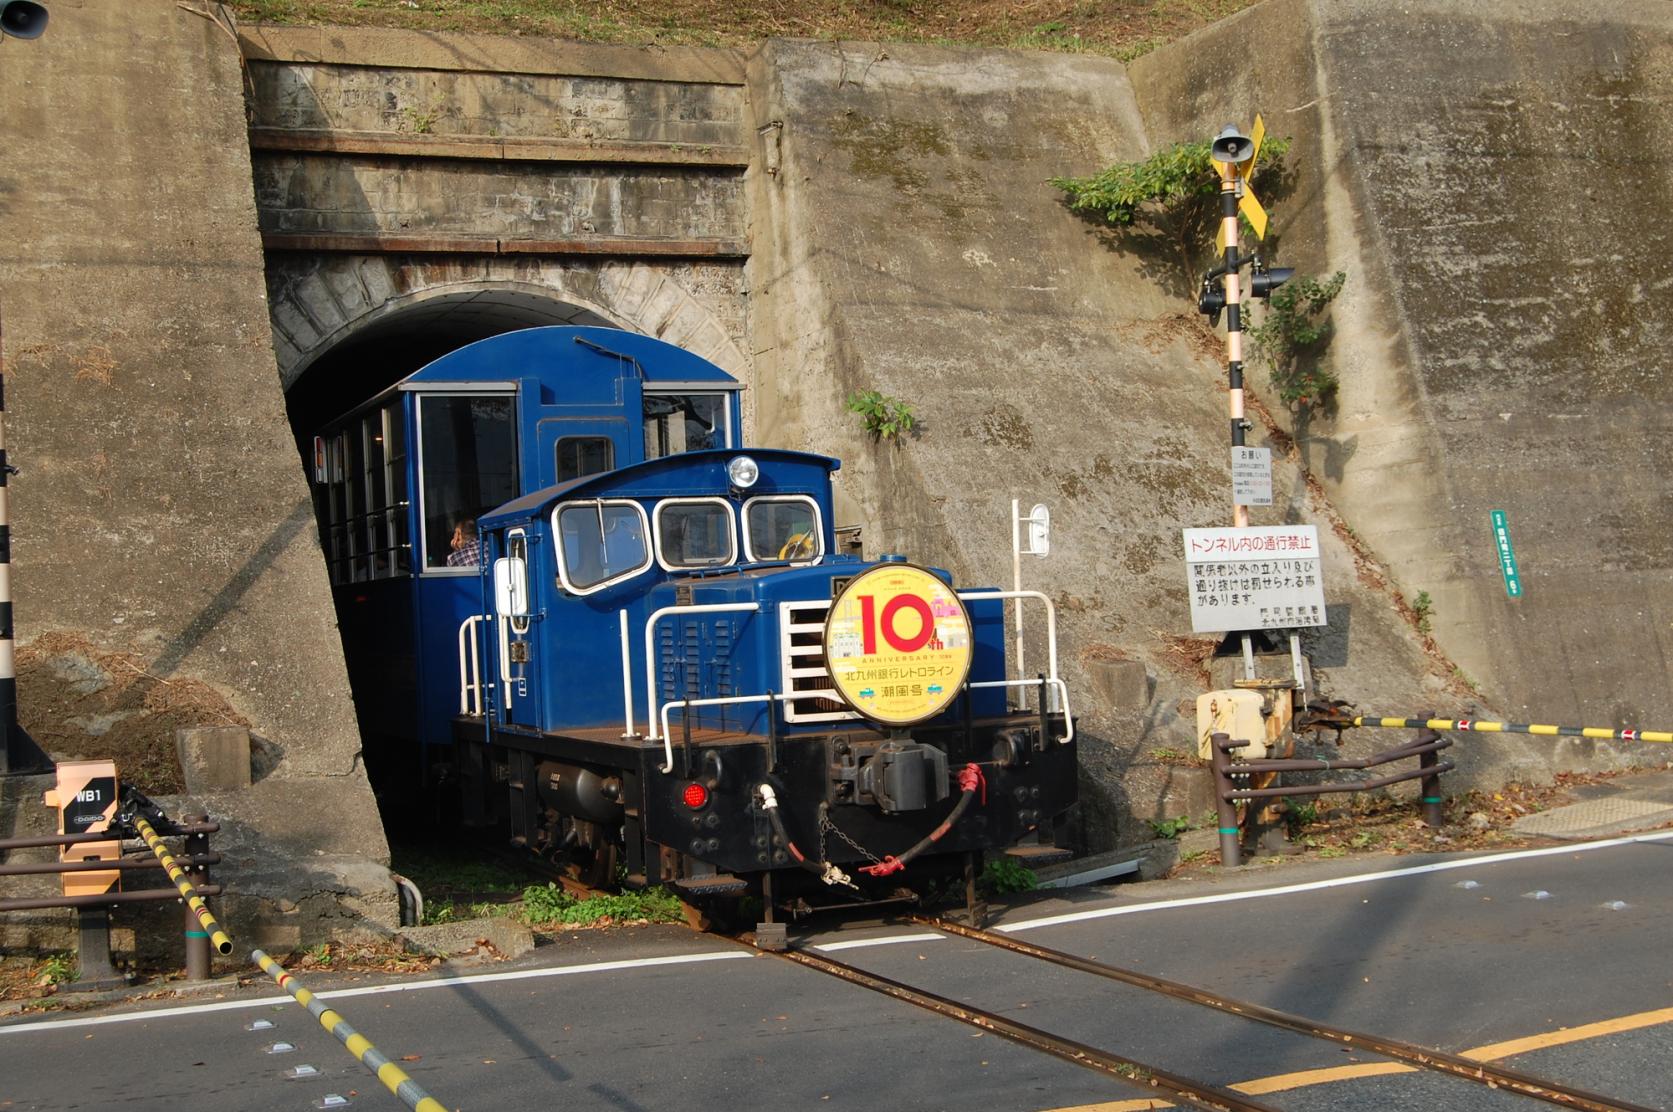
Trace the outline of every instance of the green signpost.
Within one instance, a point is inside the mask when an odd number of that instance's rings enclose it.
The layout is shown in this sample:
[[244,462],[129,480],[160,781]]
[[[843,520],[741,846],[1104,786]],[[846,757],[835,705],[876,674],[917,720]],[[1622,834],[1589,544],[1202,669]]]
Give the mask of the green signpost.
[[1512,599],[1522,596],[1522,585],[1513,549],[1508,531],[1508,519],[1504,511],[1496,509],[1491,511],[1491,517],[1498,556],[1507,594]]

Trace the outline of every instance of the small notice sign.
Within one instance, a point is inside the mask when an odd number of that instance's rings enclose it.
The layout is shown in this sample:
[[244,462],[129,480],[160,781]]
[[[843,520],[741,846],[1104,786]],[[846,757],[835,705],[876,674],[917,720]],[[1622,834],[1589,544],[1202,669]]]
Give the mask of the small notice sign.
[[1226,632],[1326,625],[1326,614],[1322,583],[1322,562],[1316,526],[1305,525],[1259,527],[1188,529],[1183,530],[1193,632]]
[[1491,516],[1496,548],[1508,598],[1519,598],[1522,593],[1522,586],[1516,561],[1508,530],[1508,518],[1504,511],[1496,509],[1491,511]]
[[1231,469],[1233,485],[1233,502],[1238,505],[1267,506],[1273,503],[1271,452],[1269,448],[1234,446],[1231,450]]

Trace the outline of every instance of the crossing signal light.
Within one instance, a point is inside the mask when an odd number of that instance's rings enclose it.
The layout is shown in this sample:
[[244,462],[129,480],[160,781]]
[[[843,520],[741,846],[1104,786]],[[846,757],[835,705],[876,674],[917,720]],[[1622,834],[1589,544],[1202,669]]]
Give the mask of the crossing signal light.
[[1284,284],[1293,277],[1294,268],[1273,267],[1264,269],[1257,267],[1252,271],[1250,293],[1252,297],[1265,299],[1270,297],[1271,292]]
[[44,33],[48,20],[48,12],[44,6],[31,0],[3,0],[3,5],[0,9],[0,32],[7,36],[28,40],[38,38]]
[[1210,275],[1204,275],[1200,291],[1198,307],[1200,312],[1210,317],[1210,327],[1217,327],[1226,302],[1223,286]]

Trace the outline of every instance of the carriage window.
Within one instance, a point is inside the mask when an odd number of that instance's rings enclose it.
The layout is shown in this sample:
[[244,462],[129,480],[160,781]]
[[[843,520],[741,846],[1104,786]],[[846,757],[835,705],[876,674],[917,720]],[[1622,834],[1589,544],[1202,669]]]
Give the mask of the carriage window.
[[562,482],[611,470],[614,466],[614,445],[608,437],[561,437],[556,443],[556,482]]
[[800,562],[817,560],[823,551],[823,536],[817,503],[806,497],[764,497],[750,500],[744,507],[745,541],[749,559],[753,561],[788,560]]
[[680,452],[730,446],[727,399],[724,393],[657,394],[646,392],[643,397],[643,425],[646,460]]
[[404,575],[411,571],[411,547],[408,538],[408,484],[405,417],[400,404],[391,404],[383,410],[388,501],[384,511],[384,543],[389,549],[391,574]]
[[338,432],[328,438],[328,457],[327,470],[328,480],[327,503],[330,533],[328,548],[332,583],[337,584],[348,582],[351,577],[349,554],[348,489],[346,478],[346,459],[345,434]]
[[722,499],[668,500],[658,504],[655,514],[655,532],[658,558],[669,569],[724,566],[735,562],[737,549],[730,506]]
[[367,577],[375,579],[387,577],[390,572],[390,551],[386,537],[387,477],[385,462],[385,439],[381,411],[374,411],[361,420],[358,432],[363,442],[363,462],[362,489],[366,497],[366,511],[358,525],[367,557],[366,564]]
[[559,541],[559,575],[562,586],[575,593],[582,594],[639,573],[651,565],[648,524],[644,511],[637,503],[628,501],[589,501],[563,504],[554,514]]
[[[449,567],[453,536],[462,522],[472,523],[482,514],[514,498],[517,493],[517,451],[513,399],[509,396],[434,394],[420,397],[420,439],[421,489],[426,569]],[[451,567],[475,561],[464,555],[452,559]]]

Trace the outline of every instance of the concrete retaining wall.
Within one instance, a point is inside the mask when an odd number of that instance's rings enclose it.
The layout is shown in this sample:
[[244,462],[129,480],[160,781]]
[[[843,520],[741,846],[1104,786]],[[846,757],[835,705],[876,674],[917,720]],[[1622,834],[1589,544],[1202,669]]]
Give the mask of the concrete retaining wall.
[[[1311,469],[1408,598],[1429,593],[1437,642],[1479,688],[1483,705],[1514,720],[1650,727],[1673,720],[1673,583],[1665,522],[1673,500],[1668,442],[1669,340],[1653,314],[1656,294],[1665,288],[1673,18],[1664,5],[1537,1],[1492,7],[1436,0],[1410,5],[1272,0],[1136,63],[1130,71],[1147,126],[1157,142],[1198,137],[1262,111],[1273,130],[1293,136],[1294,199],[1277,212],[1282,261],[1309,273],[1350,272],[1329,357],[1343,383],[1336,412],[1289,424]],[[1659,752],[1508,738],[1489,747],[1521,761],[1660,760]],[[1525,593],[1511,599],[1502,578],[1489,515],[1505,510]],[[1229,72],[1226,57],[1260,59]]]
[[[247,721],[267,758],[252,789],[203,802],[219,815],[235,816],[244,833],[223,841],[242,901],[230,904],[240,927],[257,914],[303,938],[325,929],[312,911],[296,911],[304,894],[324,898],[327,919],[348,911],[392,924],[395,894],[382,869],[388,850],[358,756],[359,743],[309,498],[286,422],[266,319],[263,257],[256,229],[237,46],[224,31],[170,2],[55,5],[46,37],[6,47],[7,108],[0,129],[7,150],[0,215],[0,290],[5,318],[8,449],[21,471],[12,488],[17,626],[24,654],[36,648],[68,684],[132,680],[134,668],[149,677],[143,701],[117,710],[136,714],[199,708],[207,725]],[[80,731],[55,719],[49,749],[93,757],[109,739],[96,725]],[[19,686],[24,720],[65,691],[45,682]],[[308,877],[262,875],[263,862],[306,858]],[[17,808],[0,808],[0,837],[37,821]],[[132,743],[173,752],[172,729]]]

